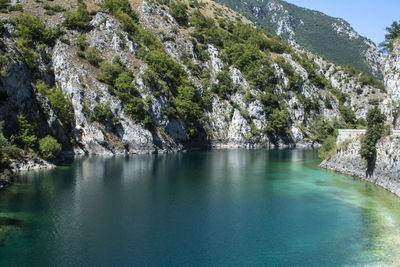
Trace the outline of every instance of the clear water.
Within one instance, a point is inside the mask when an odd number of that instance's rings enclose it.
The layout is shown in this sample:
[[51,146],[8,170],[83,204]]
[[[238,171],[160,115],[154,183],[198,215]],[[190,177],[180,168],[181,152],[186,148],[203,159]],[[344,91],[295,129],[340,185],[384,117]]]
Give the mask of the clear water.
[[152,155],[109,158],[89,158],[73,161],[70,165],[47,171],[31,172],[21,176],[17,183],[6,192],[0,193],[0,266],[229,266],[358,266],[388,264],[397,265],[400,252],[400,199],[371,184],[320,169],[315,151],[257,151],[231,150],[227,151],[196,152],[167,155]]

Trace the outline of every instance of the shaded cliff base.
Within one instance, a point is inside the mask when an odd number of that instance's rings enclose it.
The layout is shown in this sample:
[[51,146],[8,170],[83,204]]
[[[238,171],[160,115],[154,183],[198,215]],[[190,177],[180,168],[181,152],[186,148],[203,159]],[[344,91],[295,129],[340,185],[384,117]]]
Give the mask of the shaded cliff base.
[[361,139],[359,138],[354,139],[344,146],[340,147],[336,154],[324,161],[320,165],[321,167],[330,170],[357,177],[382,187],[400,197],[400,139],[390,136],[381,139],[377,145],[377,155],[372,168],[368,168],[367,162],[358,154],[361,147]]
[[43,159],[39,157],[24,157],[26,158],[12,159],[10,161],[10,165],[8,169],[3,170],[0,174],[0,190],[5,188],[11,185],[16,175],[21,172],[36,170],[47,169],[53,168],[57,166],[56,164],[50,162]]

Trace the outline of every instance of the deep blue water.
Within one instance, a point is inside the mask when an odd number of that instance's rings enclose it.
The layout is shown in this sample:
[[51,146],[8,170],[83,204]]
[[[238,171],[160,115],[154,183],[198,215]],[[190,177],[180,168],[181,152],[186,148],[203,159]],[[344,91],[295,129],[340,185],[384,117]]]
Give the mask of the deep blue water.
[[345,176],[320,169],[315,151],[272,151],[220,150],[222,151],[181,153],[168,155],[152,155],[106,158],[97,157],[74,160],[70,165],[47,171],[32,172],[22,175],[14,186],[7,191],[0,193],[0,266],[228,266],[362,266],[367,264],[394,263],[399,252],[400,207],[398,198],[373,185]]

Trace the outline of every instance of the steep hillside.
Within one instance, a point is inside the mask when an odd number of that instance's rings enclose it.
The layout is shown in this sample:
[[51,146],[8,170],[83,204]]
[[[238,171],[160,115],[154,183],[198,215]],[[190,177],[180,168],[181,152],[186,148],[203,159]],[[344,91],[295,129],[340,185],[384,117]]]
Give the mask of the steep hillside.
[[320,12],[315,11],[299,7],[281,0],[251,0],[247,1],[229,0],[215,0],[245,15],[258,25],[262,27],[267,26],[273,33],[278,35],[291,44],[302,48],[317,54],[325,56],[331,60],[340,64],[349,64],[373,76],[378,79],[382,79],[381,66],[383,60],[383,56],[374,43],[364,37],[360,36],[344,19],[330,17]]
[[195,148],[305,146],[320,142],[337,128],[363,126],[367,109],[375,100],[384,96],[376,83],[361,73],[347,67],[336,66],[320,57],[296,49],[278,38],[255,27],[237,13],[215,3],[191,1],[189,6],[183,2],[105,0],[100,4],[89,1],[43,1],[26,0],[20,2],[22,9],[1,14],[1,33],[0,121],[4,121],[4,136],[0,152],[3,169],[16,159],[26,162],[39,156],[53,160],[58,149],[56,142],[61,143],[63,151],[79,154],[161,153]]
[[367,133],[356,138],[347,140],[337,146],[334,150],[321,165],[322,167],[359,177],[375,183],[400,196],[400,131],[399,123],[400,105],[400,39],[393,41],[393,49],[387,57],[385,61],[385,83],[388,95],[380,105],[380,109],[384,112],[387,119],[385,128],[378,140],[373,146],[370,160],[360,155],[364,154],[363,146],[369,145],[367,141],[370,135]]

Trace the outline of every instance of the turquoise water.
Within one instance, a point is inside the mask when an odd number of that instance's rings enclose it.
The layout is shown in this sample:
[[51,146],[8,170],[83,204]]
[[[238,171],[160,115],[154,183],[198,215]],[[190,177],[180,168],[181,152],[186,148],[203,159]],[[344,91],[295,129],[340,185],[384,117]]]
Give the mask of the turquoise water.
[[228,151],[195,152],[166,155],[151,155],[109,158],[95,157],[75,160],[66,166],[51,170],[24,174],[7,192],[0,193],[0,266],[233,266],[358,266],[388,264],[396,265],[400,262],[396,256],[400,254],[400,200],[393,195],[371,184],[320,169],[315,151],[263,151],[232,150]]

